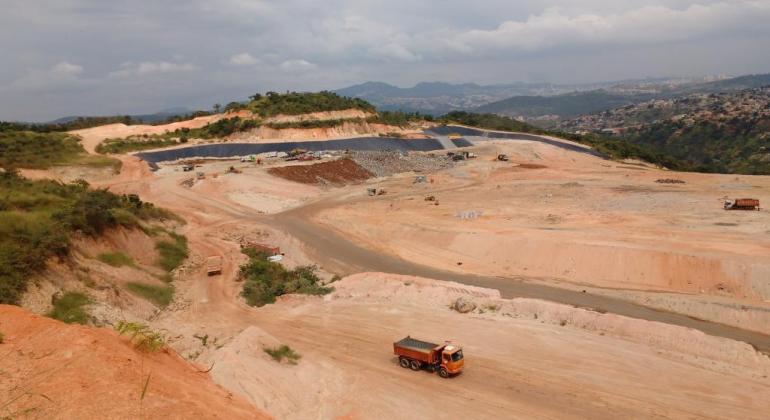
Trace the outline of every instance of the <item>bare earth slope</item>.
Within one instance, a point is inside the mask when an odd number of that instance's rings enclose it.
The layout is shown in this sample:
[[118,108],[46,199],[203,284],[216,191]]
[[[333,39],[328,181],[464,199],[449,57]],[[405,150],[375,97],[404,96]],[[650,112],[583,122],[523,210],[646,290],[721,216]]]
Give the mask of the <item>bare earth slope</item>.
[[[426,170],[427,182],[415,182],[415,173],[369,179],[362,184],[335,187],[301,184],[270,175],[268,170],[288,163],[267,158],[262,165],[222,161],[198,163],[206,179],[193,179],[176,164],[162,164],[156,173],[134,157],[123,157],[124,170],[119,177],[97,182],[117,193],[135,193],[184,217],[192,256],[176,282],[175,301],[149,322],[170,335],[170,345],[183,356],[211,368],[215,382],[277,418],[654,418],[764,418],[770,407],[769,359],[741,340],[728,339],[747,328],[766,332],[763,273],[767,246],[767,212],[725,213],[719,201],[724,194],[755,194],[766,201],[768,178],[669,173],[634,163],[605,161],[533,142],[489,142],[475,149],[481,157],[441,170]],[[319,263],[327,279],[333,274],[355,274],[333,284],[336,292],[324,297],[286,296],[260,309],[248,307],[239,296],[238,266],[245,260],[238,243],[245,238],[281,247],[286,265]],[[401,369],[392,354],[392,342],[407,335],[433,341],[452,340],[465,347],[467,371],[447,382],[435,375]],[[712,322],[697,321],[724,333],[711,335],[668,323],[674,314],[655,311],[636,317],[634,312],[654,297],[668,296],[709,309]],[[520,297],[536,286],[541,298],[557,300],[576,295],[612,303],[607,313]],[[286,343],[302,355],[297,365],[275,363],[262,349]],[[461,316],[448,307],[458,295],[478,303],[478,311]],[[222,256],[224,264],[221,276],[207,276],[201,265],[208,256]],[[429,279],[376,273],[405,267]],[[366,187],[386,187],[388,195],[367,197]],[[724,313],[748,314],[755,318],[736,318],[725,327]],[[682,178],[687,184],[661,185],[656,178]],[[510,155],[512,162],[496,162],[498,152]],[[233,164],[243,173],[224,173]],[[441,281],[451,279],[488,288]],[[757,331],[748,338],[768,339]]]
[[96,146],[104,140],[110,138],[123,138],[134,135],[153,134],[161,134],[183,128],[201,128],[208,124],[219,120],[225,118],[224,114],[217,114],[215,115],[198,117],[191,120],[181,121],[163,125],[128,125],[120,123],[101,126],[85,129],[70,132],[81,137],[83,147],[90,153],[95,153]]
[[[118,336],[114,331],[69,325],[47,318],[34,315],[19,307],[0,305],[0,330],[4,335],[4,343],[0,345],[0,416],[4,418],[47,418],[98,419],[158,418],[173,419],[192,418],[251,419],[268,417],[213,383],[209,377],[171,351],[162,351],[154,354],[140,353],[125,339]],[[149,376],[149,380],[143,399],[142,392]]]
[[[334,295],[323,298],[290,297],[252,312],[252,324],[212,356],[214,380],[281,418],[337,417],[422,419],[433,418],[634,418],[667,417],[762,418],[770,407],[770,360],[743,343],[712,337],[693,330],[583,310],[531,299],[502,300],[496,291],[434,280],[366,272],[336,282]],[[391,351],[393,342],[407,335],[435,341],[450,340],[465,347],[466,371],[446,381],[433,374],[400,368]],[[276,364],[260,348],[286,342],[303,356],[298,365]],[[475,313],[462,315],[447,308],[459,295],[480,305]]]

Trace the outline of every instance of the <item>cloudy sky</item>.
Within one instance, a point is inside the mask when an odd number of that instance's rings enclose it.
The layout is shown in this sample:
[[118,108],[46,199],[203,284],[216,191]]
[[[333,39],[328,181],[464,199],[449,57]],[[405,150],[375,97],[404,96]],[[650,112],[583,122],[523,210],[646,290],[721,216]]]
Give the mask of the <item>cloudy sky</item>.
[[128,0],[0,0],[0,50],[4,54],[0,68],[0,120],[44,121],[61,116],[153,112],[169,107],[210,108],[214,103],[241,100],[254,93],[267,91],[335,89],[373,79],[407,87],[421,81],[496,83],[523,81],[574,83],[666,76],[733,75],[770,72],[770,0],[472,0],[322,0]]

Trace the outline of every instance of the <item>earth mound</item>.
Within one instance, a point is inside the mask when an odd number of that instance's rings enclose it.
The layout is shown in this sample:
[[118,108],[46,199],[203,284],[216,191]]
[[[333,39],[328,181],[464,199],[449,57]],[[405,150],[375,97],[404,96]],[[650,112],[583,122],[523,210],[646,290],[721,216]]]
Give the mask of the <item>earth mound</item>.
[[155,353],[141,352],[114,331],[65,324],[55,320],[35,315],[19,307],[0,305],[0,331],[3,335],[0,364],[0,415],[4,418],[76,418],[81,419],[104,418],[270,418],[213,383],[207,373],[186,362],[171,350],[164,349]]
[[307,184],[326,184],[341,185],[359,182],[372,178],[373,174],[360,166],[350,159],[341,159],[333,161],[307,165],[297,165],[272,168],[267,171],[271,174],[292,181]]

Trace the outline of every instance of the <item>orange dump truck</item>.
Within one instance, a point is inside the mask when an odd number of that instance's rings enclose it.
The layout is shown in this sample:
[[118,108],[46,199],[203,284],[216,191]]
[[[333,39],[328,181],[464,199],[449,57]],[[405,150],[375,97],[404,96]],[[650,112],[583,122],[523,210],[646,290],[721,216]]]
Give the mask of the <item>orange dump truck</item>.
[[415,371],[423,369],[429,370],[433,372],[437,371],[442,378],[446,378],[460,373],[464,367],[464,361],[462,349],[461,347],[446,343],[441,345],[422,341],[408,337],[393,343],[394,354],[398,356],[400,366],[404,368],[410,368]]
[[209,276],[221,274],[223,266],[223,260],[221,256],[212,256],[207,258],[206,263],[206,272]]
[[724,206],[725,210],[760,210],[760,204],[759,200],[755,199],[747,198],[742,199],[726,200]]

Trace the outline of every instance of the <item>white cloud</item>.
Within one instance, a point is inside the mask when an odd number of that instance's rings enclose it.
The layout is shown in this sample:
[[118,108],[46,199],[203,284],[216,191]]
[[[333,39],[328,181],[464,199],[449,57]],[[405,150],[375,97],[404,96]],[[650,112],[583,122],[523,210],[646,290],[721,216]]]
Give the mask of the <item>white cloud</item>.
[[261,61],[257,58],[253,56],[249,53],[241,53],[232,56],[229,61],[230,64],[237,66],[253,66],[259,64]]
[[78,77],[85,70],[82,66],[64,61],[58,63],[46,70],[31,70],[21,77],[15,80],[0,90],[21,91],[35,91],[58,90],[76,87],[87,82]]
[[421,56],[411,51],[406,47],[398,43],[392,42],[383,45],[379,45],[370,49],[370,53],[373,57],[389,61],[415,62],[421,59]]
[[279,66],[282,70],[290,72],[303,72],[313,70],[319,67],[315,64],[303,59],[290,59],[282,62]]
[[108,75],[111,77],[122,78],[160,74],[177,73],[191,72],[197,70],[197,66],[190,63],[175,63],[163,61],[156,62],[141,62],[137,63],[127,62],[122,64],[120,70],[113,71]]
[[621,45],[631,46],[705,39],[709,37],[762,28],[770,17],[770,1],[725,1],[709,4],[693,4],[683,9],[676,9],[654,5],[637,8],[614,14],[585,13],[570,15],[560,8],[551,8],[542,13],[520,21],[507,20],[493,30],[472,29],[443,39],[437,38],[432,41],[442,44],[451,51],[473,56],[504,51],[538,51],[561,47]]
[[56,64],[50,71],[51,74],[65,77],[76,76],[82,73],[84,69],[82,66],[64,61]]
[[[770,10],[770,0],[483,0],[380,1],[332,0],[313,2],[306,0],[193,0],[178,8],[170,2],[139,0],[131,2],[96,2],[92,0],[38,0],[15,5],[0,13],[0,49],[8,57],[0,67],[0,118],[45,118],[74,113],[115,112],[137,112],[175,106],[209,106],[213,99],[223,103],[255,90],[301,90],[332,89],[372,79],[406,86],[421,81],[500,83],[520,81],[581,82],[651,76],[764,73],[770,70]],[[111,96],[124,98],[117,102],[104,99]]]

